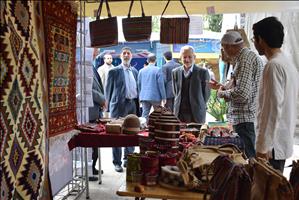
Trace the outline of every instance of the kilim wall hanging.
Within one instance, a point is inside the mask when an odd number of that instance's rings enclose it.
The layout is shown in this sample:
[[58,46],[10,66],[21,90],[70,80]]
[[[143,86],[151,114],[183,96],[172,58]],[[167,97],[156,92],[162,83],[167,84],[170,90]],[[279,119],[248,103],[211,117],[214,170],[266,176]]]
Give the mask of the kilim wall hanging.
[[45,42],[46,52],[47,72],[49,108],[49,137],[59,134],[64,133],[69,130],[73,129],[77,121],[76,116],[76,101],[75,94],[76,96],[75,61],[76,37],[77,17],[77,13],[70,4],[65,1],[42,1],[44,26],[45,30]]
[[44,54],[42,11],[41,3],[37,1],[17,0],[12,0],[8,1],[0,1],[0,109],[0,200],[18,199],[22,200],[51,199],[51,192],[48,171],[48,160],[47,127],[47,95],[47,84],[42,77],[45,77],[46,72]]

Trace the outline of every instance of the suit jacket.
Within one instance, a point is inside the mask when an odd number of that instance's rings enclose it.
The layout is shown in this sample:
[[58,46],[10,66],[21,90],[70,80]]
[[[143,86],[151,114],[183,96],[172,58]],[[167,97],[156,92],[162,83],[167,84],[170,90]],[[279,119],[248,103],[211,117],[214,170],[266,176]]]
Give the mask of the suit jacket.
[[142,101],[161,101],[162,99],[166,99],[164,84],[163,75],[161,69],[160,69],[152,64],[149,64],[148,66],[140,70],[138,76],[138,82],[139,100]]
[[102,106],[105,102],[104,89],[100,77],[97,72],[95,68],[93,66],[93,77],[92,90],[92,94],[94,106],[89,108],[89,121],[93,121],[99,118],[101,114],[101,104]]
[[[125,103],[126,99],[126,88],[124,71],[122,65],[113,68],[109,70],[105,89],[106,93],[105,95],[107,103],[108,110],[113,118],[123,117],[127,115],[126,107]],[[136,89],[137,87],[137,83],[138,71],[133,67],[132,66],[132,71],[135,79],[136,81]],[[139,111],[139,104],[138,106],[136,102],[137,112]]]
[[167,98],[172,98],[174,97],[172,85],[172,70],[180,66],[180,64],[172,60],[162,66],[163,76],[165,85],[166,97]]
[[[208,83],[209,79],[210,79],[208,71],[202,68],[200,68],[195,65],[194,65],[190,82],[189,93],[189,95],[191,107],[193,117],[196,123],[203,123],[205,122],[206,114],[206,104],[210,96],[210,89]],[[175,69],[174,69],[172,73],[174,98],[174,113],[178,118],[180,108],[181,98],[181,93],[183,73],[183,66],[180,67]]]

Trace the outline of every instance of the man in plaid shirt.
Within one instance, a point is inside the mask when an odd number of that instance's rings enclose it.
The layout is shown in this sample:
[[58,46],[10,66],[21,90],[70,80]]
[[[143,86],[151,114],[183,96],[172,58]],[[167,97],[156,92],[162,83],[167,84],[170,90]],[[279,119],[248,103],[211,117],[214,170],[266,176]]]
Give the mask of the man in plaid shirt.
[[245,145],[245,153],[248,158],[255,157],[255,128],[254,123],[256,115],[256,100],[259,83],[263,68],[263,63],[259,56],[244,46],[244,42],[240,34],[236,31],[231,31],[223,35],[221,42],[224,52],[232,62],[234,67],[234,72],[229,84],[222,86],[218,89],[218,97],[223,98],[229,103],[229,105],[227,117],[229,121],[233,126],[234,131],[241,137]]

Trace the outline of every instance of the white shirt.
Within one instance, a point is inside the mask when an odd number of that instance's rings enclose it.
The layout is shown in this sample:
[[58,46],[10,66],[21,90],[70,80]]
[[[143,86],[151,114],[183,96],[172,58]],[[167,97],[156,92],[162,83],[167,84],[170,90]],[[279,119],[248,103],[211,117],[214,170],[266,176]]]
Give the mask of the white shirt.
[[104,64],[103,65],[99,67],[97,71],[100,77],[104,88],[105,88],[106,84],[106,82],[109,70],[114,67],[111,63],[111,65],[107,65],[106,63]]
[[265,66],[259,91],[258,102],[257,129],[256,151],[262,153],[270,153],[274,148],[275,160],[282,160],[291,157],[293,150],[293,138],[295,130],[297,113],[296,112],[296,106],[299,90],[299,83],[298,85],[299,76],[298,72],[294,64],[282,53],[278,53],[271,58]]
[[193,69],[194,65],[193,65],[189,68],[188,68],[187,72],[185,69],[183,64],[182,68],[183,68],[184,77],[187,78],[188,78],[193,71]]

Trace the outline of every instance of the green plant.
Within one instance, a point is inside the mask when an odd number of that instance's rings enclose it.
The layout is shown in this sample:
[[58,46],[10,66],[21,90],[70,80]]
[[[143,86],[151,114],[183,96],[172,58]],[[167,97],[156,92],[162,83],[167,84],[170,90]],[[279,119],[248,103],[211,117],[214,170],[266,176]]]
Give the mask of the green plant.
[[160,33],[160,16],[152,16],[152,32],[155,32]]
[[208,30],[210,30],[214,32],[221,32],[222,23],[223,19],[223,14],[214,14],[212,15],[206,15],[204,18],[206,22],[207,20],[208,24]]
[[210,98],[207,104],[208,109],[207,112],[211,115],[216,118],[217,122],[218,121],[224,122],[225,120],[225,115],[227,112],[228,107],[227,104],[224,99],[221,98],[221,99],[217,97],[217,93],[216,90],[211,90],[211,93]]

